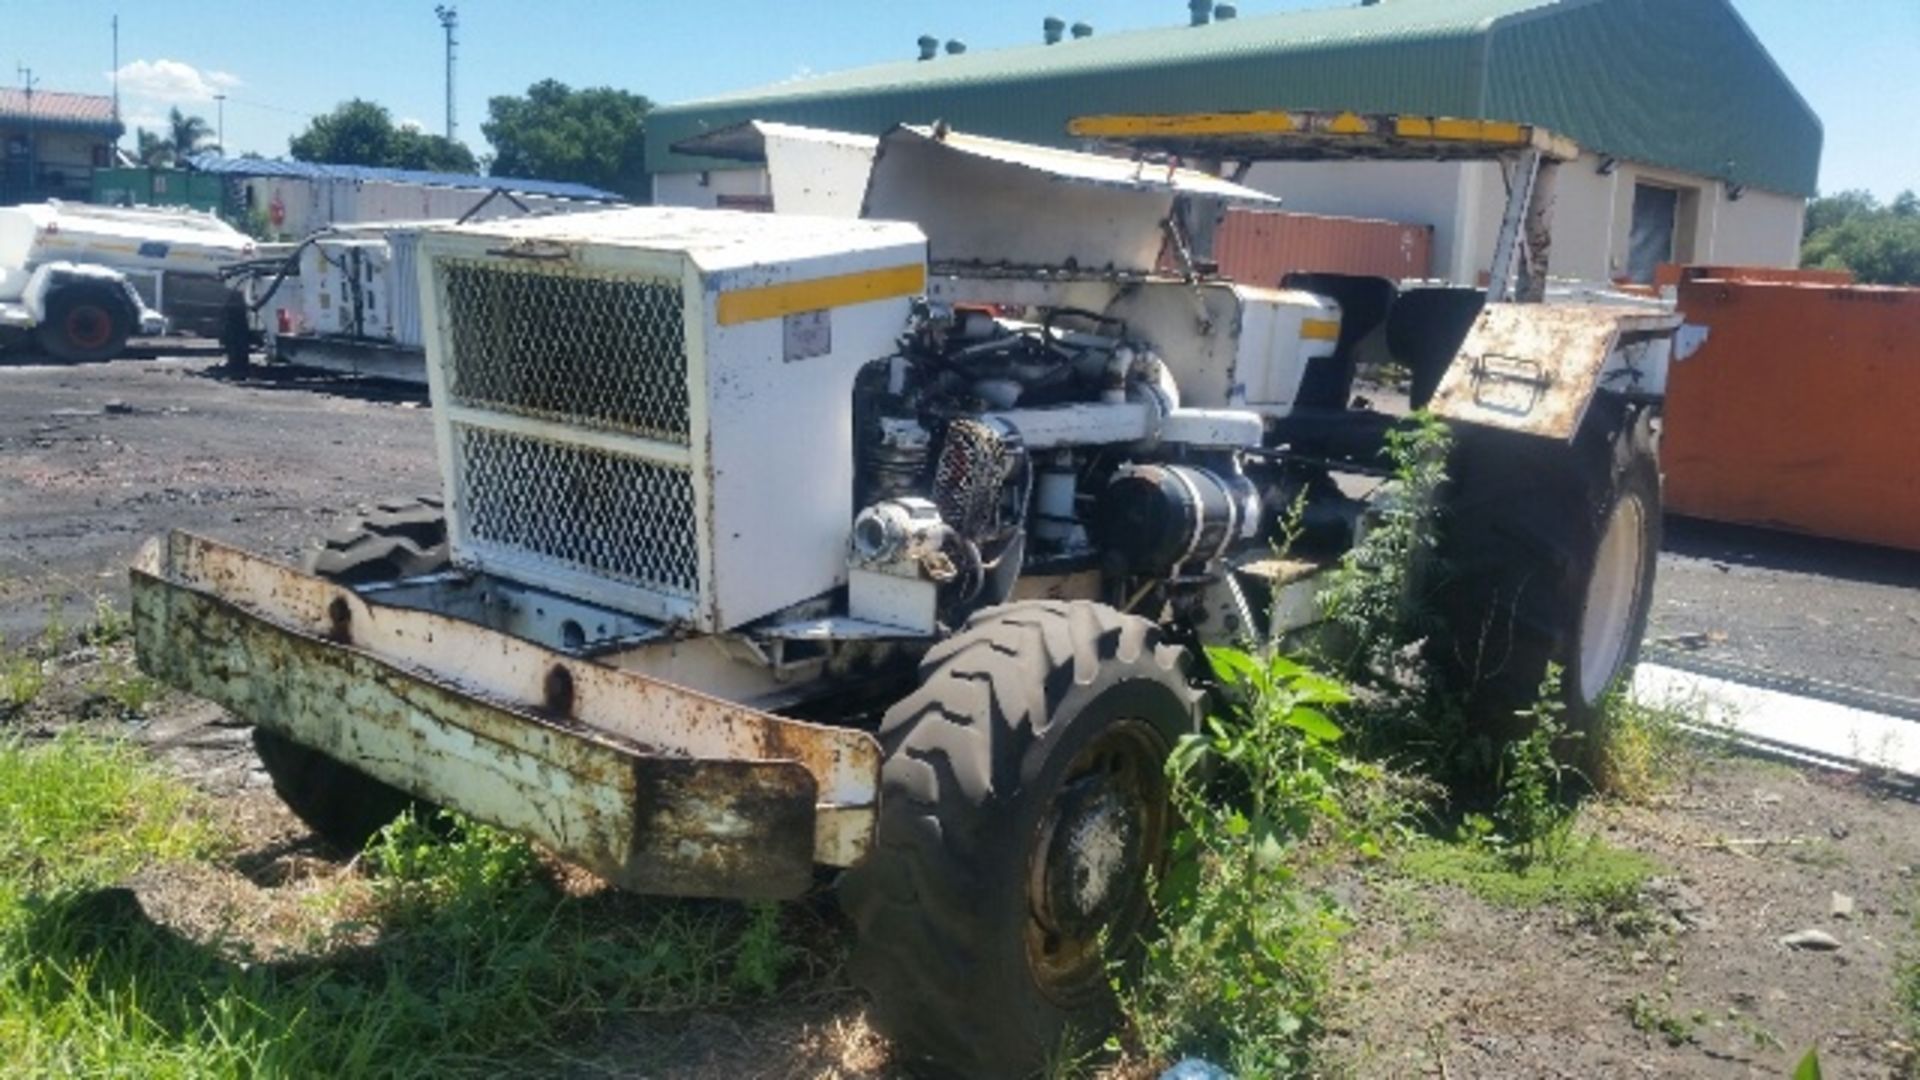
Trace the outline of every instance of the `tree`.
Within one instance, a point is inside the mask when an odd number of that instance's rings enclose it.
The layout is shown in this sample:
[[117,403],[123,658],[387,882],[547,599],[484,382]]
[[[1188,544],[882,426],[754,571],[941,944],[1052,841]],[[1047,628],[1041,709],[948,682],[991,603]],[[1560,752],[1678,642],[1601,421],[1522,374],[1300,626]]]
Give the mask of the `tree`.
[[425,134],[413,128],[396,126],[387,107],[358,98],[340,104],[331,112],[314,118],[305,131],[289,140],[291,156],[302,161],[468,173],[476,171],[476,162],[469,148],[442,136]]
[[636,201],[647,201],[649,191],[644,159],[646,118],[653,105],[645,96],[609,87],[575,89],[549,78],[533,84],[524,96],[503,95],[491,98],[482,131],[497,153],[489,170],[495,175],[577,182],[617,192]]
[[136,156],[142,164],[156,168],[177,167],[198,150],[206,149],[212,132],[204,117],[183,114],[177,106],[169,110],[166,132],[162,133],[151,132],[143,128],[136,130]]
[[167,141],[171,147],[176,161],[181,161],[191,156],[212,138],[213,131],[203,117],[183,114],[177,106],[169,110],[168,123],[169,130]]
[[1903,192],[1884,208],[1868,191],[1850,191],[1814,200],[1807,209],[1808,228],[1802,254],[1803,266],[1850,270],[1858,281],[1868,284],[1920,285],[1920,196],[1909,190]]
[[141,164],[154,168],[161,168],[169,166],[173,159],[172,148],[166,139],[154,132],[141,128],[136,130],[136,156]]
[[1840,192],[1834,195],[1817,197],[1808,204],[1803,233],[1804,237],[1810,237],[1821,230],[1838,225],[1856,216],[1878,213],[1880,207],[1878,201],[1870,191],[1854,189]]

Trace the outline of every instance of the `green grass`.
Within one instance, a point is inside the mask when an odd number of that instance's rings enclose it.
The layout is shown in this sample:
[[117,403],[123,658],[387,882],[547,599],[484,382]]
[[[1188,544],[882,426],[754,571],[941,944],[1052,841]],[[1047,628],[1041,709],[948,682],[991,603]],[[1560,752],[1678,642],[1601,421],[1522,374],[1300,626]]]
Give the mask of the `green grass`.
[[34,1075],[207,1076],[300,1075],[461,1075],[499,1072],[504,1065],[535,1071],[561,1060],[558,1047],[612,1015],[718,1005],[773,993],[804,957],[783,932],[780,907],[650,901],[605,891],[573,896],[558,888],[525,841],[457,819],[435,828],[403,818],[305,911],[308,944],[291,952],[261,955],[245,940],[197,940],[152,920],[133,891],[115,885],[137,869],[220,859],[224,845],[192,793],[131,750],[68,736],[42,745],[0,744],[0,1045],[8,1049],[2,1070]]
[[38,658],[28,654],[12,654],[0,647],[0,718],[29,706],[40,694],[46,684],[44,665]]
[[136,750],[126,746],[103,744],[70,734],[37,745],[18,741],[0,742],[0,890],[11,890],[14,896],[41,895],[107,883],[147,862],[201,857],[215,850],[215,833],[196,813],[196,799],[187,788],[149,768]]
[[1575,838],[1551,859],[1516,860],[1508,853],[1478,843],[1430,841],[1414,845],[1397,857],[1395,865],[1402,873],[1421,881],[1455,885],[1491,903],[1507,907],[1561,906],[1585,914],[1614,914],[1634,908],[1644,882],[1659,869],[1646,855],[1609,846],[1594,838]]
[[1697,730],[1712,727],[1712,708],[1703,700],[1675,700],[1653,703],[1638,701],[1618,692],[1606,699],[1595,736],[1600,740],[1595,766],[1597,774],[1588,778],[1596,790],[1629,803],[1649,804],[1726,754],[1727,740],[1690,732],[1683,724]]

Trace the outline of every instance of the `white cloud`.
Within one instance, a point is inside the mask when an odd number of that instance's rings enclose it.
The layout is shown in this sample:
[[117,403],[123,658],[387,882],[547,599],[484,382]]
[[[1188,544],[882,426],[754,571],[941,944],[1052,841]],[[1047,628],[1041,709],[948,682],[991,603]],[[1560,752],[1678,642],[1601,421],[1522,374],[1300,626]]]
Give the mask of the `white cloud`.
[[419,119],[410,117],[403,117],[397,121],[395,126],[400,129],[421,132],[425,132],[425,125]]
[[215,95],[240,84],[242,80],[230,73],[215,70],[203,71],[185,62],[163,58],[156,60],[135,60],[118,69],[119,84],[122,96],[136,103],[151,103],[163,106],[212,101]]
[[142,129],[164,132],[168,126],[168,117],[164,112],[145,110],[123,110],[122,120],[129,132]]

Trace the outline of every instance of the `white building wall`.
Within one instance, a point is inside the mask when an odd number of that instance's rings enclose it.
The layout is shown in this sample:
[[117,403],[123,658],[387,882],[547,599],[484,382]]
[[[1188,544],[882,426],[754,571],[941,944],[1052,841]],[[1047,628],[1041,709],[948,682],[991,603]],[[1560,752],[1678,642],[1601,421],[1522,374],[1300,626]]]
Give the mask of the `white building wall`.
[[1450,163],[1400,162],[1342,163],[1263,162],[1252,167],[1242,181],[1250,187],[1281,197],[1283,210],[1339,216],[1380,218],[1410,224],[1433,226],[1432,263],[1434,274],[1453,278],[1461,260],[1460,239],[1465,230],[1459,216],[1464,204],[1461,195],[1470,166]]
[[757,167],[746,168],[664,173],[654,174],[652,191],[654,205],[717,209],[719,197],[773,197],[766,168]]
[[[1561,166],[1556,179],[1551,270],[1554,277],[1602,283],[1625,273],[1635,184],[1646,181],[1682,191],[1675,241],[1675,259],[1685,262],[1787,267],[1797,266],[1805,199],[1749,189],[1733,201],[1722,182],[1623,161],[1602,175],[1599,155],[1587,153]],[[1458,163],[1354,162],[1350,163],[1262,163],[1248,172],[1249,185],[1282,197],[1284,208],[1302,212],[1379,218],[1434,227],[1433,273],[1457,283],[1474,283],[1489,269],[1507,194],[1500,166],[1492,162]]]
[[1789,267],[1798,266],[1806,200],[1801,198],[1751,190],[1746,190],[1738,201],[1727,199],[1722,187],[1715,217],[1715,227],[1706,261],[1718,264]]
[[[1560,166],[1556,180],[1551,268],[1553,277],[1591,282],[1608,282],[1625,273],[1635,184],[1646,181],[1682,191],[1675,241],[1675,259],[1685,262],[1784,267],[1797,266],[1805,199],[1749,189],[1733,201],[1720,181],[1619,161],[1609,174],[1600,173],[1600,156],[1586,153]],[[1309,213],[1383,219],[1433,227],[1432,274],[1454,283],[1475,284],[1489,268],[1506,202],[1506,186],[1498,163],[1347,162],[1327,163],[1266,162],[1254,165],[1242,182],[1282,198],[1284,209]],[[772,190],[764,168],[656,174],[653,179],[655,204],[714,208],[721,195],[772,197]]]

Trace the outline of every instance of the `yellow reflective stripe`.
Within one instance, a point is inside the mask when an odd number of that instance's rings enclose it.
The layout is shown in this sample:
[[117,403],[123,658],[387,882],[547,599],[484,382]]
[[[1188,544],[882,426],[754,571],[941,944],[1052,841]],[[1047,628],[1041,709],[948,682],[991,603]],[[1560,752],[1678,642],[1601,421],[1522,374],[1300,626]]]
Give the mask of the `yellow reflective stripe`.
[[1299,123],[1293,114],[1281,111],[1258,111],[1253,112],[1140,115],[1106,115],[1074,118],[1069,123],[1069,132],[1077,136],[1095,138],[1161,134],[1166,135],[1287,133],[1299,130]]
[[1303,320],[1301,327],[1301,336],[1302,340],[1325,341],[1338,341],[1340,326],[1339,320],[1314,319],[1310,318]]
[[834,308],[895,297],[916,295],[924,291],[926,282],[924,265],[911,264],[821,278],[727,291],[718,296],[715,321],[724,326],[775,318],[800,312]]
[[1332,118],[1326,125],[1326,131],[1333,134],[1366,134],[1370,132],[1370,127],[1366,120],[1351,111],[1340,114]]
[[1525,125],[1510,122],[1409,116],[1403,116],[1396,119],[1396,133],[1402,137],[1442,139],[1452,141],[1484,142],[1507,144],[1520,144],[1527,141],[1528,131]]

